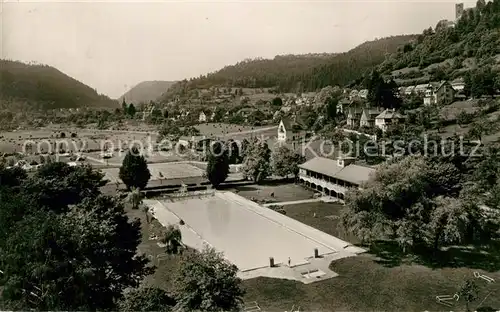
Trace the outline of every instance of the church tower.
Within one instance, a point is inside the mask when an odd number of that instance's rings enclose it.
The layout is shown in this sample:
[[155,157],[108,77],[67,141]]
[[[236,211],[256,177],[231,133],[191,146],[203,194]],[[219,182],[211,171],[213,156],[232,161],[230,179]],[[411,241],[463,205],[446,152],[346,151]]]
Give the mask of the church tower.
[[455,6],[456,20],[459,20],[462,16],[464,12],[464,3],[457,3]]

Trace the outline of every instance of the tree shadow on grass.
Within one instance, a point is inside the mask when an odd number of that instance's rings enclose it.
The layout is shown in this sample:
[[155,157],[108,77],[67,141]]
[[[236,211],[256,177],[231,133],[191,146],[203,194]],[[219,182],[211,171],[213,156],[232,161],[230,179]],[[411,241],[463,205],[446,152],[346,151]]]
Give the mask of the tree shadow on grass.
[[257,191],[260,189],[250,186],[239,186],[235,189],[239,192],[244,192]]
[[468,247],[456,246],[444,248],[436,251],[425,247],[416,248],[410,252],[404,253],[395,241],[377,241],[370,246],[370,253],[374,255],[378,258],[376,262],[387,267],[395,267],[404,264],[419,264],[433,269],[440,268],[466,268],[482,270],[489,272],[496,272],[500,270],[500,241],[493,241],[486,246],[478,247]]

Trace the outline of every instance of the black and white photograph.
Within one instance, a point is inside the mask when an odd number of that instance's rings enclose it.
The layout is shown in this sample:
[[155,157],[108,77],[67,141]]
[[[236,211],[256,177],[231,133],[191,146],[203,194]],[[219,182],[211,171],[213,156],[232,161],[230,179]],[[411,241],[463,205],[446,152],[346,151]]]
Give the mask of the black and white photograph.
[[387,311],[428,311],[500,312],[500,0],[1,0],[0,8],[0,311],[316,312]]

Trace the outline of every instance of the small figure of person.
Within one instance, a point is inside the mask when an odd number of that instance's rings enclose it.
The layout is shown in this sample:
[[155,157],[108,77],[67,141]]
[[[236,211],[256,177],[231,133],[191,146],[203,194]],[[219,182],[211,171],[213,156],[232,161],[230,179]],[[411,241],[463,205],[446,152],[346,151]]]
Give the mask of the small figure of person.
[[292,258],[288,257],[288,265],[290,268],[291,264],[291,259]]
[[270,195],[273,199],[274,197],[274,193],[273,191]]

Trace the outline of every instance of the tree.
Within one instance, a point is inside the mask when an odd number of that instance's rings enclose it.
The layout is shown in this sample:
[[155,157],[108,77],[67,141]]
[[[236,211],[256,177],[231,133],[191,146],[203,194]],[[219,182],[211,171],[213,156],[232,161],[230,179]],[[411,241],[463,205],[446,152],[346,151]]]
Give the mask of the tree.
[[449,162],[440,162],[424,157],[409,156],[381,166],[372,179],[364,186],[363,190],[351,190],[346,196],[346,213],[341,217],[342,224],[346,230],[354,232],[359,238],[367,240],[380,239],[394,237],[404,251],[417,246],[428,246],[435,250],[441,246],[447,244],[458,243],[464,241],[466,230],[479,224],[481,217],[477,205],[471,205],[458,199],[461,192],[461,174],[455,165]]
[[228,151],[222,142],[215,142],[210,145],[211,147],[209,153],[208,152],[207,177],[214,188],[217,188],[220,184],[224,182],[228,176],[229,172],[229,162]]
[[122,102],[122,111],[124,115],[127,115],[128,113],[128,106],[126,102],[125,103],[125,99],[123,99]]
[[239,144],[235,141],[231,139],[227,142],[228,157],[229,159],[229,164],[238,164],[242,162],[242,157]]
[[335,120],[337,116],[337,109],[338,99],[334,99],[330,97],[328,98],[327,98],[325,102],[326,106],[326,117],[331,121]]
[[138,209],[142,201],[142,195],[141,190],[135,187],[132,187],[127,197],[127,201],[131,204],[132,204],[132,209]]
[[132,117],[134,117],[136,113],[136,109],[134,105],[132,104],[131,103],[128,107],[127,112],[128,115]]
[[207,248],[201,252],[187,252],[181,261],[178,275],[176,279],[178,305],[181,310],[188,311],[198,310],[203,311],[238,311],[242,303],[242,299],[244,292],[241,286],[241,280],[237,276],[237,267],[223,258],[222,254],[216,252],[214,249]]
[[249,178],[256,183],[260,183],[264,180],[270,175],[271,171],[270,160],[271,156],[271,152],[266,142],[263,142],[259,140],[255,140],[252,144],[243,163],[242,169],[243,175],[247,178]]
[[0,283],[3,287],[1,296],[5,308],[13,308],[27,310],[114,310],[125,289],[131,287],[137,287],[139,283],[151,270],[146,267],[147,259],[136,254],[141,237],[139,220],[130,223],[119,200],[107,196],[87,197],[75,205],[66,209],[51,209],[47,211],[21,193],[12,192],[0,189],[0,211],[3,215],[0,220],[2,231],[8,231],[8,235],[2,238],[0,244],[0,258],[3,274]]
[[377,70],[372,70],[372,71],[367,79],[366,83],[366,87],[368,90],[368,97],[367,97],[369,102],[377,106],[381,106],[383,97],[383,91],[385,82],[384,81]]
[[466,304],[466,312],[469,312],[470,310],[469,306],[471,302],[477,300],[479,295],[479,291],[477,286],[474,281],[467,279],[461,286],[458,292],[459,296],[465,300]]
[[305,162],[305,157],[299,154],[295,153],[287,147],[283,146],[277,149],[272,155],[272,162],[273,174],[279,176],[286,177],[292,175],[297,178],[299,171],[299,165]]
[[484,134],[486,134],[491,128],[491,126],[489,122],[482,121],[478,121],[473,123],[472,123],[469,129],[468,134],[471,138],[480,140],[481,141]]
[[166,250],[167,254],[178,254],[181,250],[183,245],[182,244],[182,234],[180,230],[177,226],[171,225],[169,225],[165,230],[161,238],[161,242],[166,245]]
[[146,287],[129,291],[125,296],[124,300],[120,302],[120,310],[129,312],[139,311],[144,312],[151,311],[168,312],[172,310],[176,303],[175,299],[162,289],[158,288]]
[[135,147],[128,151],[124,158],[122,165],[119,172],[119,177],[127,187],[128,191],[133,187],[140,189],[144,189],[148,183],[151,176],[147,163],[143,155],[140,155],[138,149]]
[[273,105],[271,106],[280,107],[283,105],[283,102],[281,98],[279,97],[275,97],[272,101],[271,103]]
[[38,169],[34,176],[26,180],[21,187],[21,192],[25,198],[29,199],[35,203],[40,207],[58,212],[67,210],[69,205],[74,205],[87,197],[97,197],[100,193],[100,188],[106,184],[103,173],[95,170],[89,165],[71,167],[65,163],[59,162],[51,162],[44,165]]

